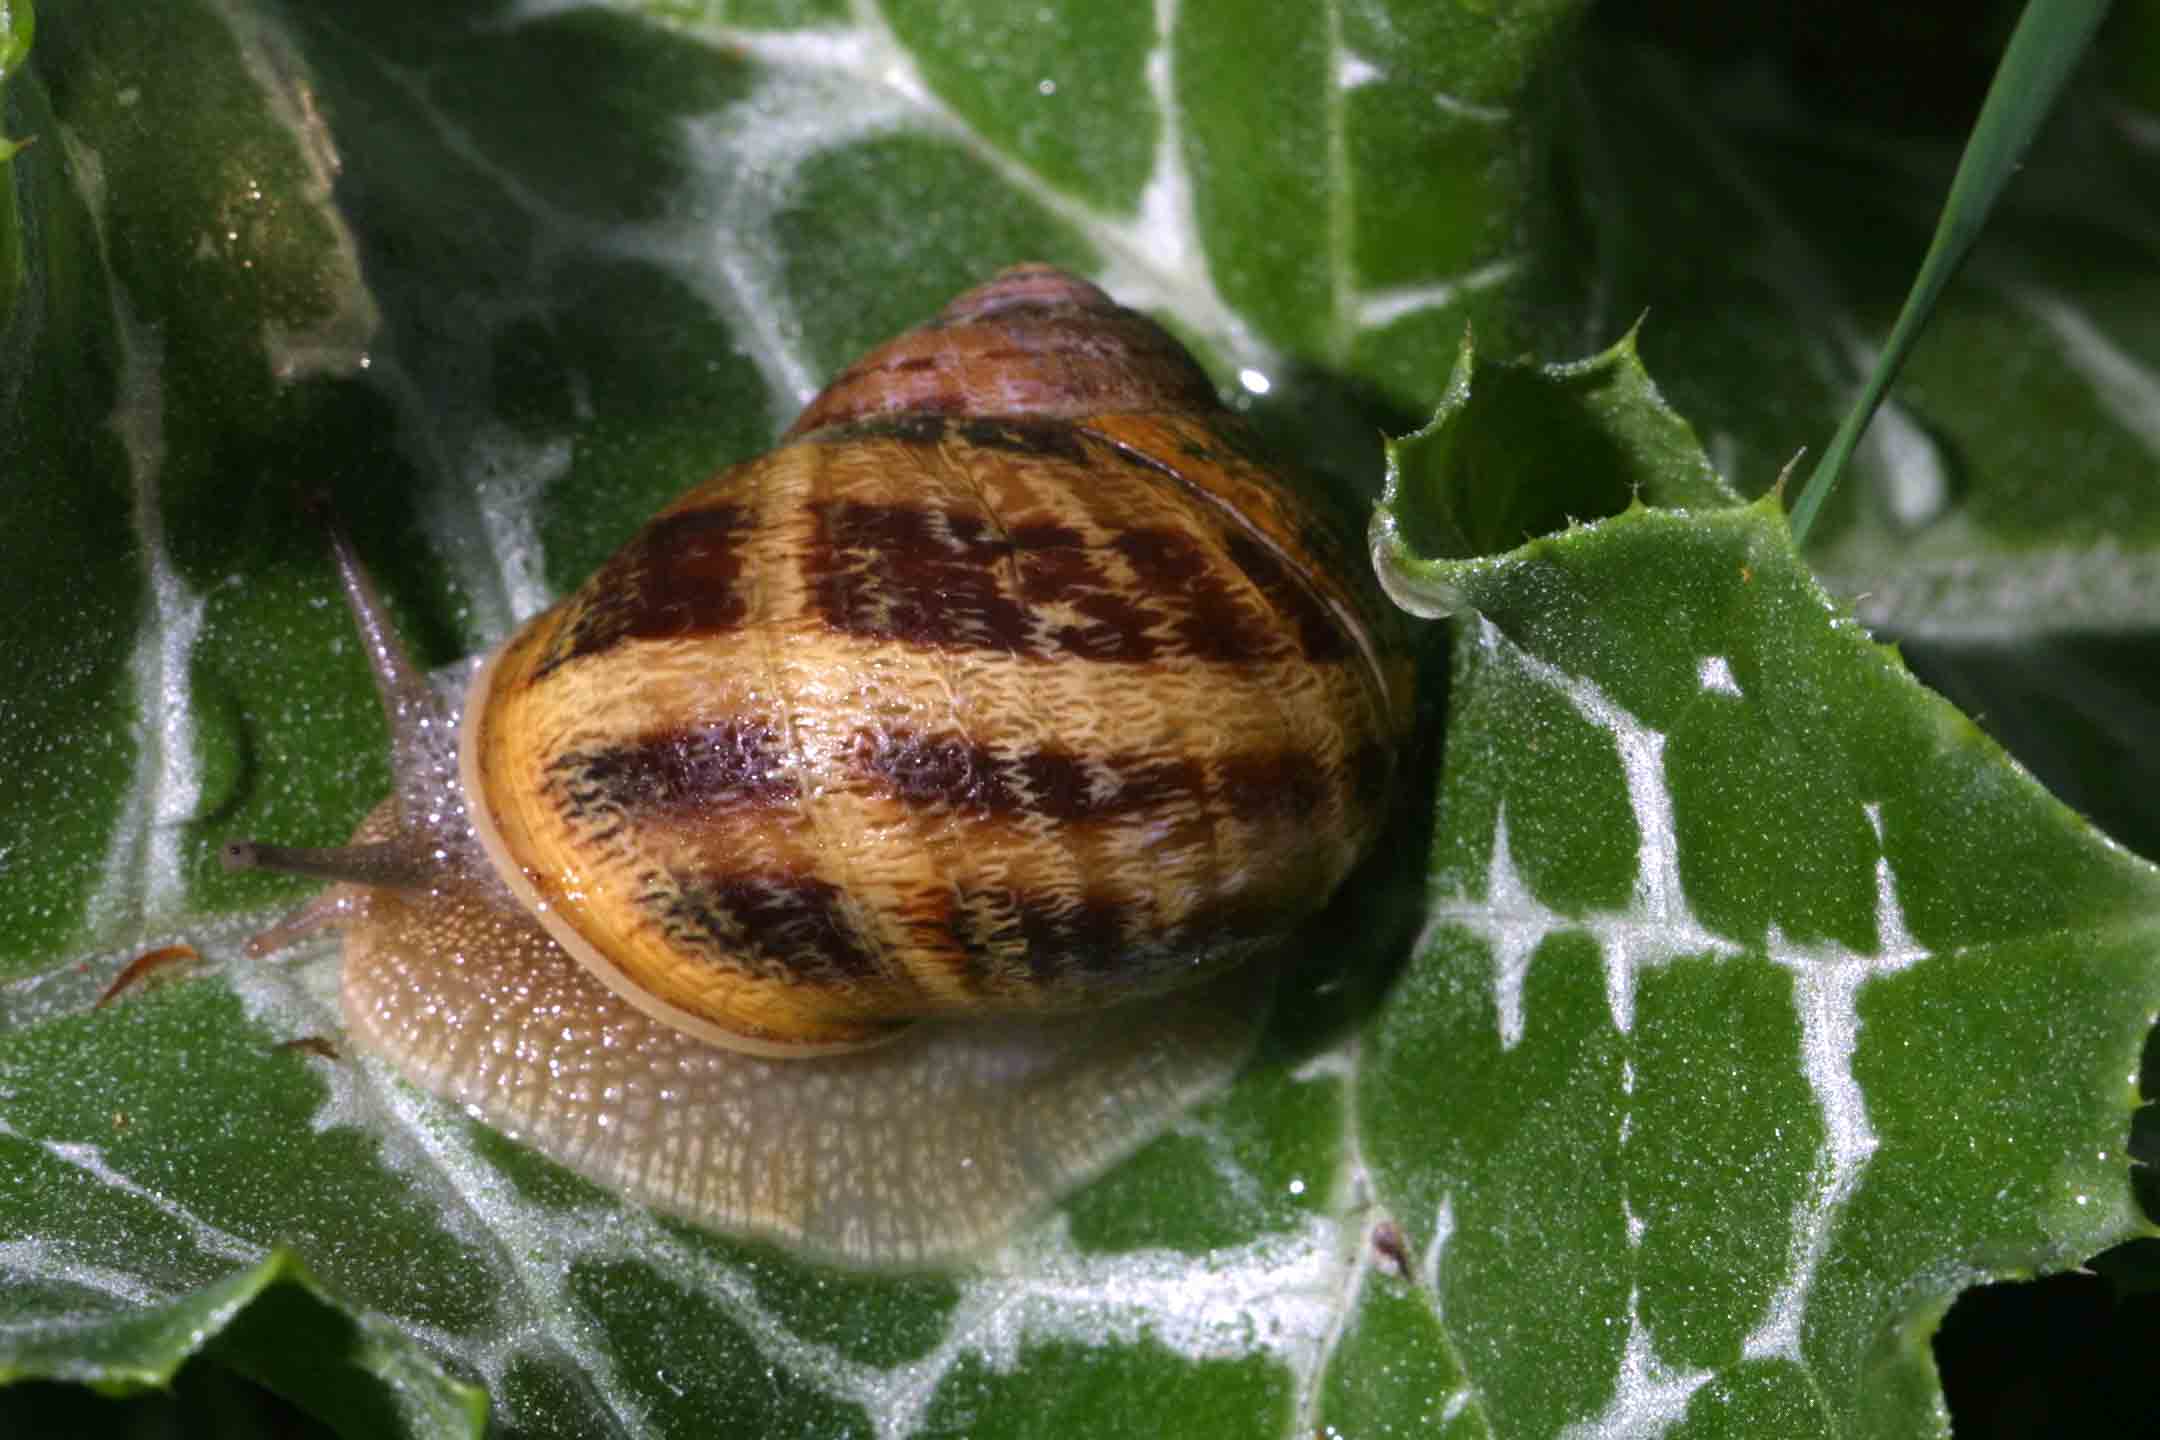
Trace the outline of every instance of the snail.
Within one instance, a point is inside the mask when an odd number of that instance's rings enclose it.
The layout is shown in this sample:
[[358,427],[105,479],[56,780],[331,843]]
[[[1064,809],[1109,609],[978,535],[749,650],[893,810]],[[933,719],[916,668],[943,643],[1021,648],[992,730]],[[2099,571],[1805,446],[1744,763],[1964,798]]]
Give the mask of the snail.
[[481,665],[456,708],[407,659],[351,542],[331,523],[332,551],[392,729],[393,791],[341,849],[232,842],[226,862],[337,882],[249,945],[266,954],[322,926],[342,931],[341,1001],[351,1038],[411,1080],[619,1193],[720,1231],[766,1238],[825,1261],[890,1268],[965,1258],[1144,1141],[1241,1065],[1256,1035],[1280,942],[1328,899],[1377,834],[1410,704],[1408,663],[1371,576],[1265,464],[1192,357],[1158,325],[1076,278],[1039,264],[1008,269],[838,375],[767,454],[724,470],[668,505],[572,595],[526,623]]

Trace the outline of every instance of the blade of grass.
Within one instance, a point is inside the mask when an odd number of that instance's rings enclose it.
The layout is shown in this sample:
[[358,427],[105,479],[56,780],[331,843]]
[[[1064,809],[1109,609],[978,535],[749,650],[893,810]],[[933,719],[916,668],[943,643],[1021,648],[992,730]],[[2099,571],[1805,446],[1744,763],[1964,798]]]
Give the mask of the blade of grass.
[[1815,468],[1793,508],[1790,524],[1796,544],[1804,541],[1822,507],[1835,488],[1854,447],[1897,374],[1946,285],[1958,269],[2107,10],[2109,0],[2030,0],[2008,45],[1963,154],[1937,228],[1900,315],[1866,385]]

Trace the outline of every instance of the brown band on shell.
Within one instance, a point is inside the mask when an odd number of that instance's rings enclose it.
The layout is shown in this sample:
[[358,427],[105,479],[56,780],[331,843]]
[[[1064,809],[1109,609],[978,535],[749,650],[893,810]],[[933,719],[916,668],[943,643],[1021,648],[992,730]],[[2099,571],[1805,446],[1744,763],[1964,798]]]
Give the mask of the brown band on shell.
[[749,614],[741,549],[755,531],[755,516],[741,503],[701,503],[660,515],[618,552],[578,592],[581,602],[538,666],[535,679],[569,660],[604,651],[624,641],[717,633],[740,626]]
[[1220,762],[1220,793],[1227,812],[1250,825],[1268,822],[1312,824],[1346,811],[1350,795],[1333,793],[1352,790],[1352,776],[1331,771],[1310,752],[1284,748],[1270,751],[1233,753]]
[[1229,556],[1278,613],[1294,624],[1304,658],[1323,664],[1350,659],[1354,650],[1341,622],[1324,607],[1306,584],[1297,580],[1279,554],[1249,536],[1232,532],[1224,537]]
[[1059,1008],[1160,992],[1235,963],[1282,934],[1274,897],[1216,899],[1168,924],[1149,906],[1110,892],[1055,894],[1007,890],[980,890],[964,893],[949,922],[954,949],[983,994],[1023,997],[1036,1008]]
[[1027,657],[1055,662],[1067,659],[1117,663],[1147,663],[1158,659],[1166,648],[1156,631],[1162,616],[1148,604],[1145,591],[1106,573],[1100,557],[1078,529],[1054,521],[1014,525],[1010,531],[1018,610],[1038,618],[1015,651]]
[[[846,501],[817,509],[818,545],[802,561],[816,606],[827,624],[839,631],[949,650],[988,649],[1055,663],[1076,660],[1130,664],[1182,657],[1233,664],[1284,658],[1288,652],[1277,624],[1230,585],[1221,565],[1185,531],[1171,527],[1135,527],[1094,545],[1078,529],[1056,524],[1018,525],[1001,536],[983,515],[911,504],[870,505]],[[1302,626],[1295,632],[1336,660],[1347,655],[1346,643],[1322,627],[1309,636]],[[1018,593],[1006,578],[1017,569]]]
[[1216,898],[1168,921],[1145,896],[1111,889],[1078,891],[973,887],[921,898],[912,906],[919,965],[940,968],[961,980],[961,988],[934,994],[884,971],[859,939],[846,897],[827,883],[785,871],[671,876],[652,898],[665,906],[670,934],[688,954],[709,954],[716,982],[738,986],[744,974],[784,983],[793,999],[835,1019],[893,1019],[974,1008],[981,1000],[1002,1011],[1060,1010],[1123,1000],[1179,986],[1242,958],[1280,934],[1279,899],[1271,893]]
[[1133,906],[1100,896],[1084,895],[1065,901],[1045,901],[1037,897],[1022,895],[1013,897],[1021,938],[1030,971],[1039,983],[1050,984],[1086,977],[1099,981],[1119,974],[1120,962],[1133,960],[1134,938],[1147,932],[1137,923],[1147,918],[1133,913]]
[[1079,428],[1070,420],[1030,416],[986,420],[963,418],[938,420],[937,432],[929,443],[942,443],[950,437],[964,444],[1032,458],[1055,458],[1085,464],[1088,458]]
[[1185,655],[1221,664],[1240,665],[1276,661],[1289,654],[1278,627],[1241,592],[1217,560],[1192,534],[1178,529],[1149,527],[1130,529],[1114,537],[1108,548],[1121,558],[1144,594],[1170,616],[1170,627]]
[[790,803],[799,797],[800,787],[790,772],[784,737],[772,722],[758,717],[701,718],[695,725],[649,733],[630,740],[568,750],[548,761],[547,774],[566,817],[597,828],[611,818],[723,814]]
[[1187,755],[1111,752],[1090,754],[1052,747],[1005,755],[954,734],[930,735],[890,732],[859,734],[853,758],[856,769],[901,803],[997,817],[1021,816],[1074,825],[1191,813],[1222,813],[1248,824],[1282,821],[1314,822],[1364,798],[1356,792],[1367,781],[1362,763],[1333,767],[1310,751],[1285,747],[1259,751],[1235,751],[1210,761]]
[[[1171,752],[1083,752],[1056,745],[1017,751],[984,745],[956,732],[858,729],[842,751],[844,762],[827,780],[916,809],[1003,820],[1033,819],[1064,826],[1133,821],[1161,823],[1178,816],[1227,816],[1247,825],[1327,823],[1372,803],[1375,774],[1384,774],[1385,751],[1370,741],[1339,765],[1304,748],[1234,750],[1210,759]],[[618,823],[700,825],[749,810],[794,806],[802,797],[778,729],[769,719],[737,717],[563,754],[549,765],[557,803],[567,819],[598,833]]]
[[873,947],[867,944],[845,895],[837,886],[815,877],[782,872],[654,876],[654,887],[641,901],[690,952],[710,952],[723,958],[727,970],[804,985],[843,988],[884,978]]
[[[1286,622],[1306,660],[1345,661],[1357,651],[1343,617],[1330,610],[1275,547],[1225,524],[1219,538],[1230,562],[1274,614],[1254,615],[1228,594],[1213,556],[1201,557],[1192,532],[1147,526],[1110,538],[1108,543],[1140,571],[1137,587],[1100,571],[1083,537],[1069,526],[1016,526],[1005,539],[1014,551],[1038,552],[1022,564],[1027,589],[1007,606],[984,613],[994,640],[1020,643],[1018,607],[1071,602],[1100,627],[1084,626],[1061,631],[1057,648],[1086,658],[1144,660],[1153,657],[1147,633],[1159,618],[1133,601],[1151,594],[1174,596],[1188,609],[1176,627],[1193,654],[1234,661],[1264,654],[1257,636],[1273,637]],[[989,421],[915,415],[883,418],[819,436],[821,445],[881,438],[923,446],[962,445],[1083,464],[1104,461],[1135,467],[1174,483],[1184,481],[1180,468],[1069,420],[1036,418]],[[912,578],[892,566],[926,540],[929,521],[902,514],[919,506],[863,508],[827,519],[830,540],[862,550],[855,567],[871,575],[891,575],[904,588]],[[954,549],[930,562],[941,573],[994,560],[998,537],[968,517],[955,519]],[[884,631],[922,643],[952,645],[931,625]],[[1327,538],[1306,528],[1291,538],[1308,548]],[[834,623],[862,634],[860,622],[842,614]]]
[[983,515],[911,504],[867,504],[856,500],[813,504],[816,532],[811,550],[799,559],[815,608],[831,629],[941,648],[972,648],[1018,653],[1028,648],[1028,615],[1004,582],[1003,559],[1008,546]]

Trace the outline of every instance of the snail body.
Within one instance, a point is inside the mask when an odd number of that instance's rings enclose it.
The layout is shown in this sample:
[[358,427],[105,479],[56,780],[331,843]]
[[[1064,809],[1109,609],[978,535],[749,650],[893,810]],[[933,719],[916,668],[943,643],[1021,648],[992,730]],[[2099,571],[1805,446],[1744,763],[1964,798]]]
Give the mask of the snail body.
[[727,469],[667,506],[575,593],[526,624],[483,664],[454,715],[404,659],[350,545],[337,541],[340,569],[391,717],[395,790],[342,851],[231,846],[230,860],[342,881],[258,948],[329,922],[345,934],[343,1004],[355,1038],[406,1074],[587,1175],[716,1228],[770,1235],[824,1258],[874,1264],[930,1263],[967,1252],[1139,1143],[1237,1067],[1264,1011],[1268,952],[1323,904],[1376,836],[1408,707],[1407,670],[1373,583],[1259,459],[1188,354],[1154,323],[1047,266],[1009,270],[842,372],[768,454]]

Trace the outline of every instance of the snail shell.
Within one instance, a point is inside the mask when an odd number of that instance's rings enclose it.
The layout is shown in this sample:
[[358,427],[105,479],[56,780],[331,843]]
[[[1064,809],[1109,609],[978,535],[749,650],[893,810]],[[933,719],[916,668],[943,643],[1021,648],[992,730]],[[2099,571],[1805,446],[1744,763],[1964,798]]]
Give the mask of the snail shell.
[[423,1086],[460,1101],[568,1166],[703,1224],[782,1239],[820,1257],[875,1265],[935,1262],[984,1246],[1054,1195],[1130,1150],[1241,1062],[1264,1008],[1268,951],[1323,904],[1376,836],[1409,706],[1408,669],[1372,580],[1260,460],[1191,357],[1155,324],[1064,273],[1036,265],[1007,271],[839,375],[768,454],[721,472],[664,509],[578,591],[524,626],[480,668],[455,716],[404,659],[350,545],[336,537],[339,566],[392,720],[395,791],[341,851],[229,846],[230,861],[344,881],[256,945],[268,950],[324,922],[345,932],[343,1001],[354,1037]]

